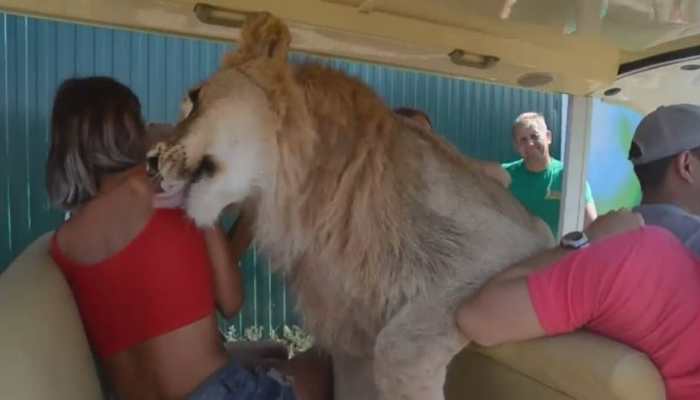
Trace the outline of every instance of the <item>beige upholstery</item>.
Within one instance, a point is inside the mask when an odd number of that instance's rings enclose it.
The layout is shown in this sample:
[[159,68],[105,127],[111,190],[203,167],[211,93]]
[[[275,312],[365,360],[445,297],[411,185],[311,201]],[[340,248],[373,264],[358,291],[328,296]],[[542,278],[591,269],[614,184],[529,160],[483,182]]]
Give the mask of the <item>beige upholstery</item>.
[[103,398],[93,360],[75,303],[69,288],[48,254],[48,246],[50,234],[46,234],[28,247],[0,276],[0,399],[25,400],[94,400]]
[[[0,276],[0,399],[27,400],[93,400],[102,398],[100,385],[78,312],[69,289],[60,272],[48,255],[49,233],[33,243]],[[646,356],[626,346],[593,334],[581,332],[574,334],[487,349],[472,347],[459,354],[449,367],[446,394],[448,400],[488,399],[493,400],[572,400],[665,400],[664,387],[658,372]]]
[[[474,347],[466,350],[456,357],[450,366],[446,388],[447,400],[485,399],[511,400],[520,399],[557,400],[562,399],[591,400],[665,400],[664,385],[659,373],[647,356],[627,346],[600,336],[585,332],[578,332],[573,334],[534,340],[522,343],[501,346],[489,349]],[[471,393],[479,393],[471,397]]]

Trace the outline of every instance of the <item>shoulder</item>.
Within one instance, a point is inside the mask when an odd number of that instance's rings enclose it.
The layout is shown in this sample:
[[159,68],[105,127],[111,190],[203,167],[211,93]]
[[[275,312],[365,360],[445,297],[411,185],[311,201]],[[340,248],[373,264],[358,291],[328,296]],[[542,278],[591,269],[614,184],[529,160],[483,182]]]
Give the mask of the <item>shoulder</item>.
[[684,221],[700,228],[700,217],[690,213],[679,207],[671,204],[657,203],[659,204],[642,204],[633,209],[637,212],[641,213],[645,220],[650,223],[656,225],[663,225],[657,221],[672,222]]
[[650,265],[656,266],[665,265],[666,261],[685,256],[686,251],[685,247],[671,231],[659,226],[647,225],[640,228],[631,230],[605,239],[590,246],[592,258],[599,258],[616,261],[612,262],[613,266],[624,263],[636,265],[640,268],[646,268]]
[[151,200],[154,194],[153,188],[149,180],[146,176],[140,175],[131,175],[127,180],[124,185],[125,192],[129,195],[134,196],[138,199],[149,201]]
[[652,246],[671,244],[682,244],[671,231],[661,226],[651,225],[644,225],[641,229],[637,230],[638,234],[638,238],[648,243],[638,243],[641,246],[648,244]]
[[554,158],[551,158],[550,163],[548,167],[549,171],[556,174],[562,174],[564,167],[563,163],[559,160]]
[[696,215],[687,212],[679,207],[668,204],[644,204],[635,208],[635,211],[640,213],[644,219],[647,225],[657,225],[665,228],[673,232],[684,240],[700,231],[700,217]]
[[102,195],[99,201],[94,201],[94,205],[96,209],[109,210],[109,213],[115,216],[124,216],[128,215],[129,219],[134,218],[138,219],[143,218],[149,218],[153,208],[152,206],[154,193],[147,176],[134,174],[130,176],[122,183],[109,192]]
[[515,161],[501,164],[502,168],[509,172],[510,173],[518,170],[522,168],[524,160],[520,159]]

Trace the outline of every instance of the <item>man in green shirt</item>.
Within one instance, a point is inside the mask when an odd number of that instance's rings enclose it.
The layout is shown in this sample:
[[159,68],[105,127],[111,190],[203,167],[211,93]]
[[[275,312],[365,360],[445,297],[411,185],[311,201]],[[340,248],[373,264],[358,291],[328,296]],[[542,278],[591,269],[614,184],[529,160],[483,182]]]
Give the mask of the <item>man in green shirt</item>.
[[[552,140],[552,135],[546,124],[544,117],[539,113],[529,112],[519,115],[513,126],[513,142],[516,150],[522,158],[514,162],[502,164],[503,168],[509,173],[511,180],[509,188],[515,197],[519,199],[528,210],[544,220],[557,238],[558,234],[560,205],[562,186],[563,164],[558,160],[551,157],[549,150]],[[588,183],[586,183],[585,192],[586,206],[584,216],[584,226],[586,226],[598,216]]]

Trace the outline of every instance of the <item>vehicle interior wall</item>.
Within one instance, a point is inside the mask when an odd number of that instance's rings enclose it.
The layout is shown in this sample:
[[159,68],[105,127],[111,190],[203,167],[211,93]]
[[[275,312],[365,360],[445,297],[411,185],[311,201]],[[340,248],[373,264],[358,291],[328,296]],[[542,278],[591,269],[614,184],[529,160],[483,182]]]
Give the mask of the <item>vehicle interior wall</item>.
[[[217,68],[221,56],[233,45],[227,43],[75,24],[0,13],[0,172],[0,268],[1,272],[16,255],[41,234],[57,227],[63,219],[63,214],[50,208],[44,186],[44,168],[49,142],[49,121],[54,91],[64,78],[94,74],[111,76],[131,87],[139,97],[147,122],[176,122],[179,110],[179,102],[188,87],[203,79]],[[558,156],[563,96],[451,78],[401,69],[294,53],[291,58],[296,61],[311,60],[328,64],[360,78],[377,90],[390,106],[405,106],[421,108],[429,113],[436,129],[465,154],[485,160],[508,161],[516,158],[511,142],[511,123],[518,114],[525,111],[538,111],[545,115],[554,132],[553,152]],[[234,322],[239,330],[255,325],[278,328],[282,323],[294,323],[292,298],[279,277],[270,274],[263,266],[267,262],[251,250],[244,261],[247,297],[244,310]]]

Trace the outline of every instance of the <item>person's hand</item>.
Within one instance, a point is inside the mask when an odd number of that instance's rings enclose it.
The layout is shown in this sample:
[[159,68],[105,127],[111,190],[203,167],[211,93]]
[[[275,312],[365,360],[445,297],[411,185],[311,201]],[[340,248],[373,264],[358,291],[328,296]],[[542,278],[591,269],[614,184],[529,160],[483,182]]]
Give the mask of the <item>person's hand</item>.
[[598,241],[606,237],[643,227],[645,223],[641,214],[624,209],[620,210],[612,211],[595,219],[585,230],[585,232],[590,241]]

